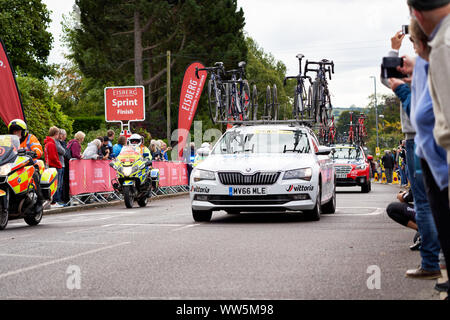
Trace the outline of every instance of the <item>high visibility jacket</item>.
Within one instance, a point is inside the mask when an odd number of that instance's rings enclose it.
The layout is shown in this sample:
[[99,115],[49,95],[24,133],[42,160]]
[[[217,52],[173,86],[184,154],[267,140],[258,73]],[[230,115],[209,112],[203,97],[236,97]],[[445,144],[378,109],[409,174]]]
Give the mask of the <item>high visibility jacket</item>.
[[144,158],[148,158],[148,159],[152,160],[152,157],[150,151],[146,146],[142,145],[140,147],[140,153]]
[[41,158],[43,154],[43,150],[42,146],[37,138],[33,135],[29,133],[26,137],[24,141],[20,144],[20,148],[22,149],[26,149],[28,151],[33,151],[37,154],[37,158],[33,160],[39,159]]

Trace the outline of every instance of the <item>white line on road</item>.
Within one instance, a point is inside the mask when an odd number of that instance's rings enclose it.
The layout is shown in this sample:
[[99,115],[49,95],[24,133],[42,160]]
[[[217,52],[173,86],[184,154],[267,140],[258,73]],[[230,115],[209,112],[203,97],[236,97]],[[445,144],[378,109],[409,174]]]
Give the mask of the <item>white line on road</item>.
[[52,256],[48,256],[32,255],[16,254],[4,253],[0,253],[0,256],[10,257],[14,257],[31,258],[55,258]]
[[54,264],[77,258],[86,255],[92,254],[109,249],[110,249],[129,244],[132,242],[124,242],[116,244],[84,252],[74,255],[54,260],[39,264],[24,268],[19,269],[12,271],[6,273],[0,274],[0,279],[2,279],[10,276],[15,275],[36,269],[48,266]]
[[78,244],[95,245],[105,245],[108,243],[95,242],[75,241],[56,240],[30,240],[32,241],[27,241],[27,243],[53,243],[72,244]]
[[195,227],[201,224],[189,224],[191,225],[186,225],[182,227],[178,228],[172,230],[172,232],[184,230],[190,228]]
[[328,217],[351,216],[373,216],[382,214],[385,210],[384,208],[368,207],[341,207],[338,209],[376,209],[372,212],[366,213],[353,213],[355,214],[349,213],[338,213],[333,215],[327,215],[327,217],[330,216]]

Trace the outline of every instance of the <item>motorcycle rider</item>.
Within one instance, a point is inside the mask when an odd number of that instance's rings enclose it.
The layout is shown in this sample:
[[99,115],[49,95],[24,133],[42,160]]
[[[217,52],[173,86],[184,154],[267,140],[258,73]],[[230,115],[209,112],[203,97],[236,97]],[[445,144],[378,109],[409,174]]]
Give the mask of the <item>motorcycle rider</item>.
[[[147,169],[151,166],[151,162],[152,158],[150,151],[144,144],[144,138],[138,134],[132,134],[128,139],[128,145],[135,147],[140,149],[140,153],[143,158],[149,160],[147,163]],[[148,185],[152,182],[150,178],[146,180],[146,184]],[[151,192],[151,187],[148,192],[149,196]]]
[[132,134],[128,139],[128,145],[135,147],[140,149],[140,154],[144,157],[142,158],[146,159],[152,160],[152,157],[150,151],[144,144],[144,138],[138,134]]
[[37,197],[36,208],[36,212],[42,211],[44,198],[42,194],[40,183],[40,174],[39,167],[36,160],[40,159],[43,154],[43,150],[42,146],[36,136],[35,136],[28,131],[26,123],[20,119],[13,119],[8,125],[8,130],[9,134],[15,135],[19,137],[20,141],[20,148],[29,151],[36,153],[34,158],[33,156],[35,171],[33,174],[33,180],[35,181]]

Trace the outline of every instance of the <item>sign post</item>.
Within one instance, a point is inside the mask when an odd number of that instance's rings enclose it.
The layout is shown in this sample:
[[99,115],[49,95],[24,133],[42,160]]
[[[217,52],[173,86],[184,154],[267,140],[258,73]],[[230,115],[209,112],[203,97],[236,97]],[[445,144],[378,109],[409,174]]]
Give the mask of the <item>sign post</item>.
[[[107,122],[121,122],[121,135],[128,137],[131,135],[130,124],[131,121],[145,121],[145,90],[143,86],[125,86],[123,87],[107,87],[104,89],[105,95],[105,118]],[[125,130],[123,126],[127,127]]]

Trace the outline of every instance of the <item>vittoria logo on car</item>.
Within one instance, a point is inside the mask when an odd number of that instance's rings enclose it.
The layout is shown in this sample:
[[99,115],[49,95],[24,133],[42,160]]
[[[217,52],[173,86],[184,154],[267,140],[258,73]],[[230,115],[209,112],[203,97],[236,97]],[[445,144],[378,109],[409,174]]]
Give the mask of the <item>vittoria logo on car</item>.
[[289,192],[293,191],[298,192],[312,191],[314,190],[314,186],[310,185],[310,186],[299,185],[297,186],[291,185],[285,189],[287,190],[285,191]]
[[209,193],[210,191],[211,190],[207,187],[203,187],[193,186],[191,188],[191,192],[202,193]]

